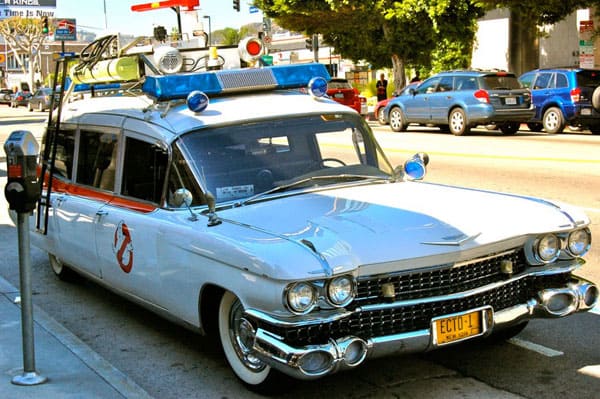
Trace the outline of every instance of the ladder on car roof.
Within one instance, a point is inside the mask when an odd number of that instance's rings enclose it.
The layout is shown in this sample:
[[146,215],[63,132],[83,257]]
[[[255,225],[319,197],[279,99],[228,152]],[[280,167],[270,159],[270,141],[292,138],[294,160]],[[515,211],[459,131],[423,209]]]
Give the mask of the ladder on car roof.
[[[50,201],[53,181],[53,175],[55,168],[55,164],[62,109],[66,97],[65,93],[68,80],[68,70],[71,60],[78,58],[77,56],[67,56],[59,58],[56,62],[55,74],[53,81],[53,90],[50,105],[48,120],[40,163],[41,167],[39,182],[41,191],[41,195],[37,205],[36,222],[36,229],[41,233],[47,235],[48,226],[49,210],[52,205]],[[60,86],[60,90],[57,97],[56,88]],[[59,104],[54,111],[55,106],[57,100]]]

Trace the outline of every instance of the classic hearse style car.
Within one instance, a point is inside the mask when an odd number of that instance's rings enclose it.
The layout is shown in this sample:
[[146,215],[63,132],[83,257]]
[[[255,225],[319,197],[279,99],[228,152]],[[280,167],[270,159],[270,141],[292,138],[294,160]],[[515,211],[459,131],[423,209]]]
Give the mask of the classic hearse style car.
[[[64,280],[75,272],[192,329],[217,337],[236,376],[253,390],[271,386],[278,372],[301,379],[313,379],[356,366],[373,357],[426,351],[479,337],[515,335],[533,318],[556,318],[592,308],[598,300],[597,286],[574,275],[591,243],[588,216],[567,204],[517,195],[421,182],[428,158],[420,153],[395,169],[389,162],[366,122],[353,110],[324,97],[329,76],[323,65],[315,64],[193,71],[178,61],[176,49],[161,52],[172,57],[165,64],[187,73],[161,73],[161,58],[136,53],[105,77],[106,81],[127,75],[128,88],[119,81],[95,87],[93,96],[86,92],[81,101],[63,101],[57,110],[51,111],[42,158],[44,190],[36,215],[32,241],[49,253],[51,267]],[[74,92],[91,84],[102,71],[103,59],[69,70]]]

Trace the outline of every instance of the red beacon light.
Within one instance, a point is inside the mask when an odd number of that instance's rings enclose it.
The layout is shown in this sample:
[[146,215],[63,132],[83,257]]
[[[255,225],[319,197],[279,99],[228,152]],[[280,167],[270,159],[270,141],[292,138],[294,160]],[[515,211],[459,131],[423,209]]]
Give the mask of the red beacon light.
[[248,37],[239,42],[238,49],[241,59],[247,62],[252,62],[258,59],[263,53],[264,48],[261,40],[257,38],[253,37]]

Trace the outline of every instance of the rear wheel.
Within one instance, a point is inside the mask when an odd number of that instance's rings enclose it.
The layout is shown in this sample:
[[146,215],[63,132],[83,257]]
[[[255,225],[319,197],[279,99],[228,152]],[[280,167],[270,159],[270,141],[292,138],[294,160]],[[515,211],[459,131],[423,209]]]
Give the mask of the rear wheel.
[[552,134],[561,133],[565,127],[565,123],[564,118],[560,109],[556,107],[551,107],[544,113],[543,120],[543,126],[546,133]]
[[38,109],[36,109],[40,112],[43,112],[44,110],[43,104],[41,101],[38,105]]
[[218,317],[219,336],[227,361],[237,377],[250,389],[258,392],[269,393],[278,392],[283,386],[281,381],[288,380],[267,365],[253,354],[252,349],[255,333],[255,328],[244,316],[244,308],[238,298],[232,293],[228,291],[223,295],[219,306]]
[[390,110],[389,115],[389,121],[391,129],[396,132],[400,132],[406,130],[406,124],[403,113],[399,107],[395,107]]
[[77,274],[67,265],[59,258],[52,254],[48,254],[49,256],[49,261],[53,272],[60,280],[72,282],[77,279]]
[[450,111],[449,118],[449,128],[451,133],[457,136],[460,136],[468,134],[470,130],[467,120],[465,112],[460,108],[456,108]]

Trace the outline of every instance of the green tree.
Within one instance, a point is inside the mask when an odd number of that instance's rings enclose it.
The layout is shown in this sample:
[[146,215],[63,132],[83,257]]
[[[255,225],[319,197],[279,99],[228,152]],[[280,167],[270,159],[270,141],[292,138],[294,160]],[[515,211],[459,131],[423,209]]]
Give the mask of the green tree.
[[0,21],[0,34],[4,37],[5,43],[9,46],[23,73],[29,75],[29,87],[33,89],[35,72],[40,70],[41,58],[41,49],[48,36],[42,32],[42,23],[40,19],[16,17],[10,17]]
[[431,66],[434,55],[443,53],[446,57],[438,59],[439,69],[469,66],[477,18],[483,15],[483,9],[469,0],[406,0],[402,1],[382,0],[255,0],[254,4],[285,28],[310,34],[320,33],[326,43],[330,44],[344,57],[354,61],[365,60],[375,68],[393,66],[395,87],[404,87],[406,80],[404,72],[406,67]]
[[514,13],[519,15],[529,22],[526,27],[534,28],[541,25],[548,24],[553,24],[562,20],[572,13],[579,9],[600,6],[600,1],[596,0],[503,0],[499,1],[493,0],[475,0],[475,3],[487,10],[498,8],[508,8]]

